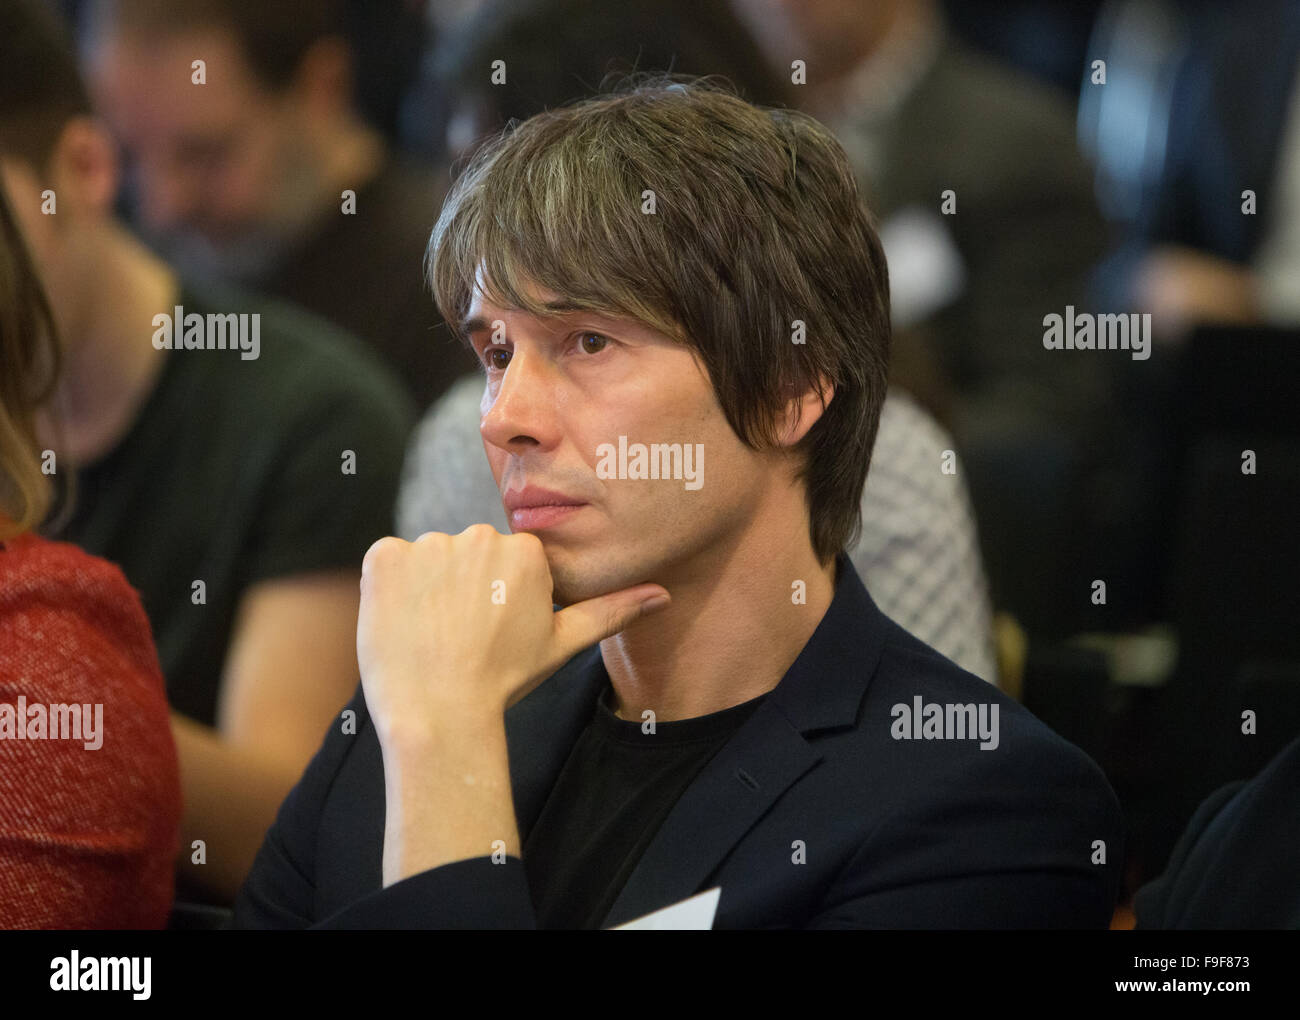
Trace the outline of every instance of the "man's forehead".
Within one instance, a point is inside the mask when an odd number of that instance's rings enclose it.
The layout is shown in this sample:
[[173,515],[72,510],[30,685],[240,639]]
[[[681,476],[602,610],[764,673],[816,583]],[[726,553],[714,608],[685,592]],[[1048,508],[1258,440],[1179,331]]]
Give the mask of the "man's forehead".
[[631,325],[631,321],[580,307],[553,292],[545,291],[538,297],[546,313],[539,315],[528,309],[498,305],[485,296],[477,293],[460,325],[461,331],[467,334],[495,330],[495,322],[526,322],[544,332],[553,333],[560,331],[569,317],[581,314],[591,324]]
[[[471,300],[471,310],[514,310],[495,304],[487,293],[490,289],[487,285],[486,267],[481,261],[477,266]],[[541,304],[559,303],[563,301],[563,296],[539,285],[531,279],[524,277],[519,288],[524,296]]]
[[[471,315],[501,312],[506,313],[529,314],[527,310],[504,304],[498,304],[482,290],[476,287],[472,294],[469,310]],[[534,287],[530,287],[524,294],[543,306],[562,306],[568,303],[556,292]]]
[[[145,105],[155,110],[171,112],[227,105],[231,100],[245,103],[258,86],[231,31],[218,26],[198,26],[182,31],[145,34],[110,31],[92,40],[85,57],[90,83],[101,103]],[[203,89],[193,84],[198,60],[203,60]],[[162,82],[172,87],[159,88]]]
[[491,323],[496,320],[516,319],[537,323],[544,329],[553,331],[563,328],[566,320],[579,315],[589,325],[618,329],[629,336],[645,336],[658,335],[653,329],[632,316],[615,311],[602,310],[574,300],[571,296],[541,286],[531,279],[523,278],[518,288],[522,296],[546,310],[543,315],[538,315],[525,308],[497,304],[488,294],[482,267],[480,263],[468,308],[460,326],[464,333],[491,328]]
[[[498,304],[486,293],[481,270],[471,296],[471,301],[465,317],[467,322],[481,322],[485,320],[515,318],[542,319],[526,308]],[[530,280],[524,280],[520,288],[522,296],[547,310],[549,319],[555,319],[564,315],[584,310],[563,294],[540,286]],[[615,318],[602,314],[601,318],[610,319]]]

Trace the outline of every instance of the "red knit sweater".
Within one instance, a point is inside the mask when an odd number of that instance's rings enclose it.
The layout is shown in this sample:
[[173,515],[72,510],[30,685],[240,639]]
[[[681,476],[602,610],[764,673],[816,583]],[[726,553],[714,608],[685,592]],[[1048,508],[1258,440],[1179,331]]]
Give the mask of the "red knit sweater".
[[[162,928],[171,906],[181,804],[178,766],[160,666],[140,599],[117,567],[65,543],[51,542],[29,533],[0,544],[0,928]],[[88,727],[71,739],[74,713]],[[102,706],[102,725],[95,729],[97,706]]]

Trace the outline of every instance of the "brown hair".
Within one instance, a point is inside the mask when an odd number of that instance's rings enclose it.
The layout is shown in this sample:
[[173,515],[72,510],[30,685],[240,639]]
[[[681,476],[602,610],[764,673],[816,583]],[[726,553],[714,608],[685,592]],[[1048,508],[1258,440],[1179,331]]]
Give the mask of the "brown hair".
[[[823,564],[856,539],[860,526],[860,502],[887,384],[890,338],[888,277],[883,251],[842,147],[824,126],[801,112],[755,107],[710,80],[661,75],[628,81],[618,91],[534,116],[481,146],[455,182],[431,236],[426,260],[428,279],[441,315],[455,328],[466,318],[480,261],[491,300],[542,316],[547,311],[525,295],[526,280],[558,293],[575,306],[631,317],[698,350],[728,421],[740,439],[754,449],[772,445],[778,415],[823,377],[835,387],[831,403],[801,442],[813,549]],[[655,215],[642,213],[644,192],[654,192]],[[804,324],[803,342],[796,342],[797,320]]]
[[49,398],[57,383],[60,364],[60,350],[51,310],[5,193],[0,187],[0,541],[39,526],[49,511],[52,497],[50,484],[42,469],[35,427],[35,411]]
[[92,111],[76,62],[72,45],[63,21],[41,0],[0,0],[0,38],[4,38],[4,59],[0,61],[0,151],[27,161],[39,173],[46,169],[52,153],[69,120]]

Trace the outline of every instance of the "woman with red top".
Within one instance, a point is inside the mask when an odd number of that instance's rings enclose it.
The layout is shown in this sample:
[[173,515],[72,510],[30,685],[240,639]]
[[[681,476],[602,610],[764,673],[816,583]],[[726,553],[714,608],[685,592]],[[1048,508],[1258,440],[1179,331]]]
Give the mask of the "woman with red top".
[[149,625],[139,598],[118,568],[69,544],[46,541],[33,532],[50,510],[49,455],[36,444],[35,416],[57,380],[59,353],[49,307],[5,196],[0,189],[0,928],[162,928],[170,912],[181,803],[178,768],[162,677]]

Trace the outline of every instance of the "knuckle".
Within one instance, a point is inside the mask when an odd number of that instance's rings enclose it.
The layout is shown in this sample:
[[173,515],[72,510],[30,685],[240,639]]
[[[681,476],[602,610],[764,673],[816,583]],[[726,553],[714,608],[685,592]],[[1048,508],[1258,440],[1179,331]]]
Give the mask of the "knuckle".
[[404,540],[391,536],[386,536],[374,542],[368,549],[362,561],[362,569],[363,573],[376,567],[392,563],[396,557],[400,556],[402,548],[408,544]]
[[545,548],[541,539],[533,533],[522,532],[510,537],[516,546],[520,550],[526,561],[535,564],[545,561]]

